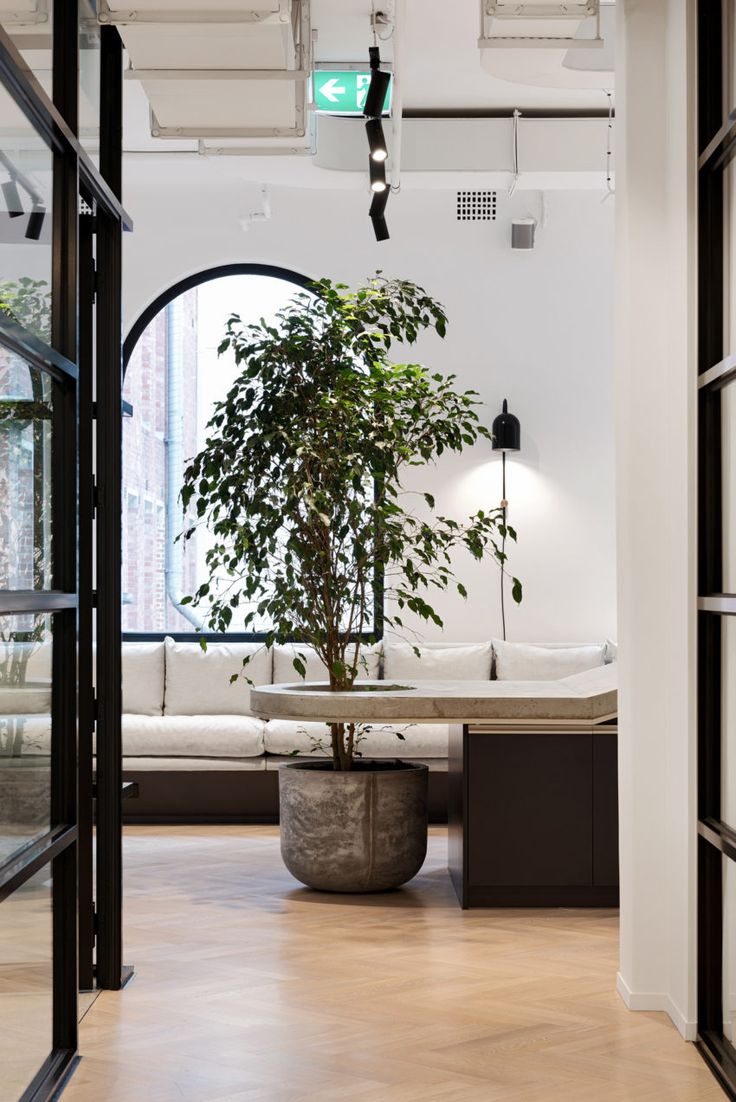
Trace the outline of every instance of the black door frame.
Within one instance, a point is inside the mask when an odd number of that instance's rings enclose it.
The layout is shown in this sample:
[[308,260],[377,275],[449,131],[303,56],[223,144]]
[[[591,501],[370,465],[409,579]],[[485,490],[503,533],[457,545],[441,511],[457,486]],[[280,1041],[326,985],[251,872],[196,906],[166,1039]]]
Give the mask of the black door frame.
[[[121,962],[120,691],[119,540],[119,463],[108,455],[119,436],[121,409],[120,241],[122,231],[133,227],[120,202],[122,51],[116,29],[101,29],[100,171],[95,166],[78,139],[79,6],[76,0],[53,0],[53,103],[0,26],[0,83],[53,155],[52,280],[51,339],[48,343],[0,313],[0,345],[53,380],[51,510],[54,533],[51,590],[0,591],[0,615],[33,613],[53,617],[51,793],[51,829],[0,866],[0,902],[46,866],[52,871],[53,991],[52,1051],[22,1095],[22,1102],[44,1102],[56,1093],[77,1062],[77,994],[80,978],[86,987],[92,968],[91,873],[93,793],[105,824],[98,840],[98,892],[106,907],[97,950],[97,986],[120,987],[124,978]],[[104,424],[105,444],[97,453],[98,504],[96,530],[98,564],[96,589],[92,577],[92,514],[95,498],[92,418]],[[89,238],[97,235],[97,348],[94,356],[90,341],[91,312],[80,319],[80,285],[87,302],[94,291]],[[93,791],[91,744],[96,725],[105,764]],[[96,609],[97,690],[92,682],[92,608]],[[86,200],[88,214],[80,215],[80,196]]]
[[722,617],[736,614],[736,595],[723,593],[722,442],[722,390],[736,382],[736,357],[724,345],[725,250],[724,183],[723,171],[736,154],[736,110],[724,116],[724,48],[723,5],[712,0],[698,0],[698,428],[698,682],[697,727],[698,773],[698,923],[697,946],[698,1048],[729,1098],[736,1099],[736,1051],[723,1034],[723,860],[736,860],[736,832],[722,820]]

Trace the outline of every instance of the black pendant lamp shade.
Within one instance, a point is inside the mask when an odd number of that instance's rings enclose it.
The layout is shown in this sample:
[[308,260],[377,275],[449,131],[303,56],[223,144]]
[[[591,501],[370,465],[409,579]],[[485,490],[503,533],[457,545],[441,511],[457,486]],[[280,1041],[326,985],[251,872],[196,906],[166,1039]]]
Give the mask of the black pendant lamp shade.
[[493,435],[492,450],[504,451],[520,451],[520,422],[516,416],[508,412],[508,401],[504,399],[501,413],[493,420],[492,431]]

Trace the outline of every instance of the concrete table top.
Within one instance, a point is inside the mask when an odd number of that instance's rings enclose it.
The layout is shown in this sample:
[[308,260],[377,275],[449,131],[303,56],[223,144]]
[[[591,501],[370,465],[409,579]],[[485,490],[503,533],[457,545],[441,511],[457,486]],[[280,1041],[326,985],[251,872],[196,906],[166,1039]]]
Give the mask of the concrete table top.
[[251,689],[251,710],[259,717],[324,722],[402,722],[473,723],[534,720],[582,720],[594,722],[615,716],[617,709],[617,665],[613,663],[556,681],[402,681],[394,686],[384,681],[360,681],[371,691],[330,692],[326,684],[304,682],[258,686]]

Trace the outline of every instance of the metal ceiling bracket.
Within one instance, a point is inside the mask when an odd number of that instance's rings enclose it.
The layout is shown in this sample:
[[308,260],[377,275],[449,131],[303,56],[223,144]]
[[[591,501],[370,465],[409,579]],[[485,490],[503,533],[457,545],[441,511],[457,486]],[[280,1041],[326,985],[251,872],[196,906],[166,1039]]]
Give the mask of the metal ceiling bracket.
[[[547,4],[519,2],[504,0],[480,0],[480,35],[478,41],[479,48],[548,49],[596,49],[605,45],[600,33],[600,0],[584,0],[580,2]],[[570,35],[570,23],[577,20],[579,25],[590,18],[596,18],[596,33],[592,39],[582,39]],[[518,33],[498,33],[521,23],[526,20],[542,21],[546,32],[529,35],[523,33],[520,28]],[[554,23],[564,23],[566,33],[554,34]]]
[[309,78],[310,73],[304,69],[286,70],[275,69],[263,70],[248,69],[244,70],[206,69],[140,69],[128,68],[124,75],[126,80],[147,81],[164,81],[169,80],[188,81],[192,80],[221,81],[257,80],[262,81],[303,81]]
[[200,139],[197,152],[202,156],[214,156],[218,157],[237,156],[305,156],[313,154],[310,145],[294,146],[270,146],[266,145],[238,146],[210,146]]
[[155,24],[158,15],[166,15],[166,23],[218,23],[247,22],[282,26],[284,35],[293,35],[294,54],[291,61],[295,68],[270,69],[127,69],[125,79],[143,82],[170,81],[266,81],[290,82],[294,84],[294,125],[284,127],[162,126],[151,107],[150,114],[151,137],[164,139],[303,138],[306,134],[308,89],[311,76],[312,54],[311,13],[310,0],[280,0],[278,13],[238,12],[234,21],[232,14],[219,11],[199,12],[156,12],[136,13],[111,13],[106,0],[100,0],[100,22]]
[[17,11],[0,8],[0,25],[9,26],[32,26],[46,23],[49,21],[48,0],[37,0],[34,10],[30,11]]
[[[151,136],[155,138],[170,139],[192,139],[271,138],[283,138],[304,137],[306,132],[304,124],[304,106],[300,112],[298,103],[296,114],[296,126],[291,128],[285,127],[165,127],[159,123],[153,111],[150,112]],[[297,86],[297,92],[301,86]]]
[[155,9],[131,9],[124,11],[112,11],[106,0],[99,0],[98,22],[104,25],[115,25],[119,26],[140,24],[146,25],[187,24],[235,24],[239,23],[276,24],[284,22],[281,11],[274,13],[255,10],[233,10],[203,9],[199,11]]

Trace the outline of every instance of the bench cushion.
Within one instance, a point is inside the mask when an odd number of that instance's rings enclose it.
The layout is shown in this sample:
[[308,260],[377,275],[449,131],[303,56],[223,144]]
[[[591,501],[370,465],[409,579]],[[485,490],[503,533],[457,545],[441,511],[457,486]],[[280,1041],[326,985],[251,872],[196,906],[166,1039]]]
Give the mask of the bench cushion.
[[[403,724],[399,725],[374,725],[357,747],[363,757],[390,758],[397,757],[409,759],[418,758],[447,758],[449,727],[443,724]],[[320,752],[314,749],[317,740],[321,740],[325,748],[324,754],[330,752],[330,737],[327,725],[322,723],[281,720],[270,720],[266,723],[265,736],[265,748],[269,754],[286,755],[296,751],[301,755],[322,756]],[[405,736],[403,740],[396,736],[397,730]]]
[[418,644],[419,658],[410,643],[392,642],[384,645],[384,679],[394,681],[403,679],[416,680],[489,680],[491,675],[492,646],[490,642],[458,645],[438,644]]
[[[272,653],[260,643],[209,643],[205,652],[198,643],[176,642],[167,636],[165,658],[166,662],[164,712],[167,716],[217,715],[250,716],[250,686],[244,678],[248,678],[255,684],[268,684],[272,678]],[[229,683],[232,674],[241,675],[235,683]],[[245,656],[251,659],[245,669],[242,664]]]
[[122,680],[123,712],[151,716],[159,716],[163,715],[164,691],[164,672],[165,652],[164,641],[135,643],[125,642],[122,646]]
[[122,715],[123,756],[128,757],[140,757],[245,758],[261,756],[264,751],[264,723],[260,720],[239,715],[203,715],[151,717],[136,715]]
[[[299,644],[276,645],[274,652],[273,679],[274,683],[292,683],[301,680],[300,675],[293,665],[294,658],[300,656],[306,660],[306,681],[326,681],[328,676],[326,667],[317,656],[312,647]],[[359,660],[360,668],[358,679],[378,679],[380,674],[381,644],[361,647]]]
[[51,704],[51,672],[52,642],[29,643],[12,640],[0,644],[0,715],[16,716],[50,712]]
[[605,645],[595,645],[572,647],[548,647],[493,640],[496,679],[501,680],[554,681],[603,665],[605,660]]

